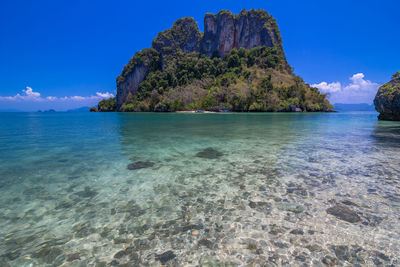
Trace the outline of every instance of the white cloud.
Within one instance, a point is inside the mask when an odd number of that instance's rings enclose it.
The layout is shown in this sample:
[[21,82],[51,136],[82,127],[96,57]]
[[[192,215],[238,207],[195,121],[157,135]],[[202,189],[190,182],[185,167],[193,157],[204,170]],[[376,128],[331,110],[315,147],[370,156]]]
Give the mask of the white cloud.
[[333,103],[368,103],[368,104],[372,103],[377,91],[379,87],[379,84],[372,82],[363,78],[366,76],[362,73],[358,73],[349,78],[351,82],[347,85],[343,86],[340,82],[331,82],[333,83],[322,82],[318,84],[312,84],[311,87],[316,87],[322,92],[328,94],[328,99]]
[[31,97],[35,98],[40,97],[40,93],[36,92],[33,92],[32,88],[30,87],[26,87],[26,90],[22,90],[25,94],[27,97]]
[[74,101],[97,100],[101,100],[101,99],[114,97],[115,96],[111,93],[107,92],[103,93],[99,92],[96,92],[96,95],[86,96],[73,96],[57,97],[53,96],[41,97],[41,94],[38,92],[34,92],[32,88],[30,87],[26,87],[26,89],[22,90],[23,94],[19,94],[19,93],[13,96],[0,96],[0,102],[1,100],[12,101]]
[[341,90],[341,84],[340,82],[336,82],[330,83],[329,84],[326,82],[322,82],[318,84],[314,84],[310,86],[315,87],[316,87],[322,91],[322,92],[327,93],[332,93],[337,92]]
[[114,97],[114,95],[108,92],[104,93],[98,92],[96,92],[96,95],[102,98],[109,98]]
[[[71,96],[70,98],[71,100],[80,101],[87,99],[87,97],[77,96]],[[68,100],[68,99],[69,98],[65,99]]]
[[24,110],[30,110],[47,109],[52,108],[58,110],[65,110],[79,107],[84,106],[91,106],[95,105],[102,99],[107,98],[114,97],[114,94],[107,92],[98,92],[94,95],[86,96],[66,96],[62,97],[50,96],[43,97],[40,93],[35,91],[30,87],[25,87],[27,88],[20,93],[13,96],[0,96],[0,109],[4,108],[8,108]]
[[40,95],[40,93],[36,92],[35,93],[31,87],[26,87],[26,90],[22,90],[23,94],[22,95],[20,94],[19,93],[14,96],[3,96],[5,97],[0,96],[0,100],[6,100],[10,101],[21,100],[39,101],[41,100]]

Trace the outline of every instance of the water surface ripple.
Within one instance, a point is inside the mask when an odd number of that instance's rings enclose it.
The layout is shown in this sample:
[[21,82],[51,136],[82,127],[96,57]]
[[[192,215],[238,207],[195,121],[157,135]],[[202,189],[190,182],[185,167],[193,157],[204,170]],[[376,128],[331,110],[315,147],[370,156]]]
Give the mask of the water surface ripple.
[[62,113],[0,113],[0,266],[170,266],[331,266],[336,265],[359,266],[399,266],[400,235],[400,122],[377,122],[376,113],[253,114],[178,114]]

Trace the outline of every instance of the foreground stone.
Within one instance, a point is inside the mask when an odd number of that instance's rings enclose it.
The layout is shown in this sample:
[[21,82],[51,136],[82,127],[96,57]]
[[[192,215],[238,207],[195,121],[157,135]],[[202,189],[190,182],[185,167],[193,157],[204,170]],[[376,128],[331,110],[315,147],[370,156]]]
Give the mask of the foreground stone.
[[279,202],[281,203],[277,203],[276,205],[279,210],[285,211],[289,211],[295,213],[300,213],[304,211],[304,207],[299,204],[286,202]]
[[154,162],[146,161],[137,161],[139,162],[135,162],[128,165],[127,167],[129,170],[133,170],[145,168],[150,168],[154,166],[155,165]]
[[213,148],[210,147],[205,149],[204,150],[197,153],[196,156],[201,158],[212,159],[216,159],[224,155],[223,154],[223,153],[218,151]]
[[356,212],[344,206],[337,205],[332,207],[331,207],[326,210],[328,214],[332,215],[338,218],[339,219],[352,223],[355,223],[361,221],[361,219]]
[[163,265],[167,263],[169,261],[175,258],[177,256],[173,253],[174,252],[170,250],[168,251],[167,251],[161,254],[157,255],[156,254],[156,259],[160,261]]

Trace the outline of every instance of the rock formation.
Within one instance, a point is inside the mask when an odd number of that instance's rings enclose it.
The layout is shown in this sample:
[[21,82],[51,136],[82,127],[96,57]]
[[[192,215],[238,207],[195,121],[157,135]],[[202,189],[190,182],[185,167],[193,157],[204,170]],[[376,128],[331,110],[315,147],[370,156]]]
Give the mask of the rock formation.
[[233,15],[231,12],[223,10],[216,15],[210,13],[206,14],[204,21],[204,36],[201,43],[202,53],[212,57],[213,53],[218,53],[220,56],[228,52],[234,48],[241,48],[250,49],[259,46],[278,47],[282,49],[282,43],[279,30],[276,23],[275,19],[265,11],[261,10],[252,10],[248,11],[244,10],[237,16]]
[[225,110],[239,111],[326,111],[332,108],[325,95],[320,93],[317,88],[312,88],[299,77],[294,74],[286,59],[278,26],[274,18],[265,11],[252,9],[248,11],[243,10],[237,15],[225,10],[220,11],[217,15],[206,13],[204,20],[204,33],[201,33],[195,20],[189,17],[177,20],[171,28],[159,33],[152,43],[152,47],[144,49],[133,56],[117,79],[117,94],[115,100],[102,103],[104,107],[98,111],[109,111],[109,106],[114,106],[117,111],[155,111],[162,112],[193,109],[219,110],[221,106]]
[[145,49],[140,52],[137,52],[134,57],[130,60],[129,64],[125,66],[121,75],[117,79],[117,89],[116,102],[117,110],[119,110],[121,106],[126,100],[129,94],[135,94],[139,87],[139,85],[146,77],[151,67],[154,63],[155,58],[159,58],[159,53],[153,49]]
[[399,71],[393,75],[391,81],[381,86],[378,91],[375,97],[374,101],[375,109],[381,114],[377,117],[381,120],[393,120],[400,121],[400,71]]
[[117,79],[117,92],[116,101],[118,111],[126,100],[129,94],[135,94],[138,89],[140,83],[145,79],[150,67],[150,59],[155,56],[161,57],[162,67],[164,69],[168,56],[175,53],[180,50],[187,53],[195,52],[204,54],[208,56],[217,55],[221,56],[234,48],[243,48],[248,49],[259,46],[277,47],[282,50],[282,44],[279,29],[274,18],[265,11],[252,9],[251,11],[242,10],[239,15],[235,15],[229,11],[223,10],[216,15],[209,13],[205,15],[204,22],[205,28],[203,37],[194,19],[189,17],[180,19],[175,22],[172,28],[159,33],[157,37],[152,41],[152,50],[146,49],[136,54],[125,67],[122,73]]

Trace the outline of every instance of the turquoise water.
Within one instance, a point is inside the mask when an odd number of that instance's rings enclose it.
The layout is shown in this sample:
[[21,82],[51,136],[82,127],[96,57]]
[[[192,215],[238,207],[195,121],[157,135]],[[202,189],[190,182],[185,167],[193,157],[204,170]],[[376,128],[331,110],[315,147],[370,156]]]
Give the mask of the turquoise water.
[[399,265],[400,234],[400,122],[377,122],[376,113],[189,114],[51,113],[0,113],[0,266],[161,266],[297,266],[352,265],[356,266]]

